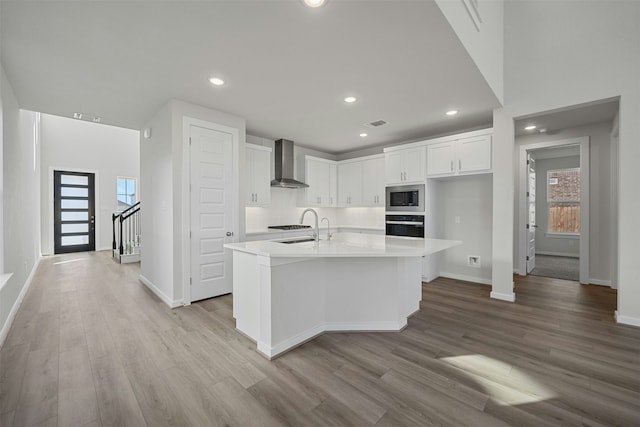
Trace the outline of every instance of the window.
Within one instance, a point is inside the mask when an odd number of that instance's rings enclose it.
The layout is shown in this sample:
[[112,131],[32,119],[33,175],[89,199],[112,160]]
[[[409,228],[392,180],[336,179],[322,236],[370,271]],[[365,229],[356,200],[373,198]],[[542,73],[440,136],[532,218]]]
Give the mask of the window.
[[549,233],[580,234],[580,168],[548,170],[547,175],[548,228]]
[[133,205],[137,202],[136,183],[136,178],[117,177],[117,211],[123,211]]

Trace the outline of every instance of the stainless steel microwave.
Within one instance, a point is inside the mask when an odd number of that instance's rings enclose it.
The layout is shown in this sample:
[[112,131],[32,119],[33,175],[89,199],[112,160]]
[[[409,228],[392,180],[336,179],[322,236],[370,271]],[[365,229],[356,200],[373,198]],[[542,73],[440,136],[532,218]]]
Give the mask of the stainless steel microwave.
[[425,184],[419,184],[417,185],[404,185],[400,186],[386,187],[386,211],[425,212]]

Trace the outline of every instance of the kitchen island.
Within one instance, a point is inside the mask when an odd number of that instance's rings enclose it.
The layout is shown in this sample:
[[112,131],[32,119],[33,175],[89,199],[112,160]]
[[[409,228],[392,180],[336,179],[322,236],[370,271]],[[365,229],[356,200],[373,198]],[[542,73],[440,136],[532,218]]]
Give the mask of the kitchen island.
[[233,313],[238,330],[256,342],[258,351],[267,357],[272,358],[326,331],[400,331],[406,326],[408,316],[419,310],[422,291],[422,257],[459,245],[460,241],[433,239],[418,239],[351,233],[337,233],[329,240],[286,243],[275,241],[258,241],[227,244],[226,248],[233,250]]

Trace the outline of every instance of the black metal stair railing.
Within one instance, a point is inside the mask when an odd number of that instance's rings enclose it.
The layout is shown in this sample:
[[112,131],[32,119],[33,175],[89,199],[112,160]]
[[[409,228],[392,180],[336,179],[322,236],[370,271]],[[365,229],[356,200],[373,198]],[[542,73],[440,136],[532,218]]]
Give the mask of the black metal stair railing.
[[112,228],[113,234],[112,247],[115,258],[117,250],[118,255],[131,254],[135,252],[136,248],[140,246],[141,225],[140,210],[142,203],[138,202],[121,212],[112,214]]

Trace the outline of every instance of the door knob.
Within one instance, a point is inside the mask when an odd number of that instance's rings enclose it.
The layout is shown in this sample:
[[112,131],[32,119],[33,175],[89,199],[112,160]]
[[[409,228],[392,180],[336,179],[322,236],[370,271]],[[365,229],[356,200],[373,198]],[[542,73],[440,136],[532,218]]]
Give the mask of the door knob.
[[228,237],[233,236],[234,233],[232,232],[226,232],[226,236]]

